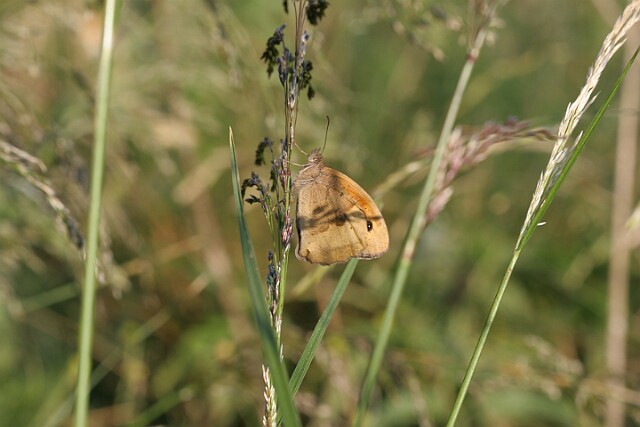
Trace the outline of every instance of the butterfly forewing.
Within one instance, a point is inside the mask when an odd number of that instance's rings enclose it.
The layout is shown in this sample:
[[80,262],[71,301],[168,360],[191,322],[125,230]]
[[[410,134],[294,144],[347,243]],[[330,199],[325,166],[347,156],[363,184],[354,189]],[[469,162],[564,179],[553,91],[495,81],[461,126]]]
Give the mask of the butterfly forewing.
[[388,232],[382,215],[370,196],[354,181],[345,175],[324,165],[319,154],[313,159],[310,155],[310,162],[300,172],[295,182],[297,197],[297,212],[298,246],[295,253],[298,258],[306,261],[325,265],[344,262],[353,257],[366,259],[377,258],[388,250]]

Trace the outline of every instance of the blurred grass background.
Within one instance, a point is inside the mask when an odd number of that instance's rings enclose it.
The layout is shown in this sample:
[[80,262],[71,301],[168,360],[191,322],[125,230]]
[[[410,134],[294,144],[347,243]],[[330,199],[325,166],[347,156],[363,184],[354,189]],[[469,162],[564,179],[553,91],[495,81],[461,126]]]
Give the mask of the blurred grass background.
[[[124,1],[117,26],[103,209],[101,261],[94,354],[97,375],[92,397],[91,425],[258,426],[262,408],[261,354],[249,307],[231,193],[227,141],[228,126],[233,126],[242,175],[269,172],[253,167],[254,148],[265,135],[277,140],[283,135],[282,92],[276,76],[268,79],[260,55],[274,29],[285,20],[280,1]],[[618,111],[613,107],[547,214],[547,221],[521,256],[458,425],[546,426],[601,425],[605,390],[604,354],[613,146]],[[466,1],[357,0],[332,3],[322,24],[311,29],[312,40],[307,58],[313,61],[314,100],[301,103],[297,143],[308,150],[322,145],[327,115],[332,119],[324,158],[371,190],[435,142],[465,55]],[[438,425],[444,423],[516,238],[537,180],[549,157],[549,142],[508,143],[457,181],[451,202],[421,240],[371,408],[371,426]],[[3,163],[0,190],[0,330],[5,342],[0,348],[0,426],[68,425],[74,384],[82,261],[80,251],[39,190]],[[93,122],[93,98],[102,22],[100,2],[3,0],[0,6],[0,137],[43,161],[48,170],[37,174],[50,185],[84,231]],[[540,126],[555,126],[583,83],[586,71],[623,2],[519,0],[500,9],[500,24],[480,57],[461,110],[460,124],[475,126],[516,116]],[[307,425],[343,426],[351,416],[388,292],[388,280],[416,203],[419,179],[411,179],[392,190],[382,200],[391,236],[391,251],[378,261],[361,262],[296,400]],[[282,334],[286,361],[293,368],[343,266],[329,269],[319,284],[297,293],[295,283],[315,268],[293,259]],[[627,384],[632,391],[640,382],[640,321],[638,295],[632,286]],[[265,266],[269,239],[259,206],[246,206],[260,265]],[[638,398],[629,395],[628,419],[639,421]],[[638,252],[632,260],[632,284],[640,283]],[[618,70],[608,70],[603,88],[616,78]]]

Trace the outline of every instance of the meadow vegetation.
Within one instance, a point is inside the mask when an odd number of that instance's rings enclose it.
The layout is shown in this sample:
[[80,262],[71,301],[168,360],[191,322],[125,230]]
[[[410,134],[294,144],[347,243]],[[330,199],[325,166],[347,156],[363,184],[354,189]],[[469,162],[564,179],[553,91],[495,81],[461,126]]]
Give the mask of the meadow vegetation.
[[[425,210],[362,421],[364,426],[444,426],[526,217],[537,184],[550,159],[561,120],[584,86],[588,71],[625,3],[590,0],[500,2],[489,22],[480,20],[483,1],[333,0],[317,25],[304,24],[310,36],[305,55],[312,63],[312,100],[304,89],[297,101],[295,141],[306,152],[324,145],[325,162],[350,176],[379,200],[390,232],[391,248],[381,259],[359,262],[339,302],[294,400],[304,426],[348,426],[357,419],[366,373],[381,330],[406,241],[454,94],[478,28],[487,31],[458,107],[430,203]],[[281,1],[188,0],[151,2],[132,0],[117,4],[98,255],[89,426],[260,426],[264,409],[263,334],[256,328],[239,237],[229,155],[229,130],[231,126],[241,180],[256,173],[269,182],[269,166],[255,166],[256,147],[267,136],[277,146],[287,131],[283,91],[276,72],[269,78],[261,57],[268,39],[282,23],[289,48],[295,29],[292,7],[285,15]],[[0,426],[65,426],[73,422],[96,98],[104,2],[3,0],[0,4],[0,331]],[[611,251],[614,184],[620,181],[620,157],[633,158],[633,147],[615,158],[621,117],[637,116],[637,107],[621,107],[617,97],[609,107],[519,258],[458,417],[459,426],[622,426],[607,416],[613,401],[621,402],[626,425],[640,424],[640,303],[635,284],[640,283],[639,231],[630,226],[613,240],[627,242]],[[278,338],[287,374],[292,375],[345,267],[314,267],[290,256]],[[261,279],[269,278],[268,255],[274,243],[259,203],[243,205]],[[579,122],[571,142],[597,114],[630,57],[626,44],[607,66],[595,91],[601,93]],[[611,389],[611,298],[622,299],[626,364]],[[612,264],[626,259],[630,292],[621,296],[610,289]],[[290,167],[293,176],[307,157],[293,148]],[[638,80],[638,68],[632,68],[626,79]],[[632,37],[627,46],[635,51],[640,39]]]

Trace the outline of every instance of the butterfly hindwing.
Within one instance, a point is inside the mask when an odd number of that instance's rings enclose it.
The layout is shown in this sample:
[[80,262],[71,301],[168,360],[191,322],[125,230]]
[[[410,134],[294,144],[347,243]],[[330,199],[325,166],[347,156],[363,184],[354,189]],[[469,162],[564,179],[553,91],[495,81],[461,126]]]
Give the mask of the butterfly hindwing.
[[310,155],[310,162],[299,174],[295,183],[297,198],[296,210],[297,214],[298,244],[295,256],[306,261],[325,265],[344,262],[353,257],[365,259],[377,258],[388,250],[388,232],[382,215],[370,196],[356,183],[347,176],[325,165],[321,160],[313,162]]

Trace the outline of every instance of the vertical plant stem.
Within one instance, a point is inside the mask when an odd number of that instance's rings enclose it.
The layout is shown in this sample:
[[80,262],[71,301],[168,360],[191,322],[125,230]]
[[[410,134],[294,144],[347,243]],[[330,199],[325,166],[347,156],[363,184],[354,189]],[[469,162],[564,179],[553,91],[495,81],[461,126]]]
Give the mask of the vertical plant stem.
[[281,356],[280,347],[276,338],[270,312],[265,302],[264,287],[260,276],[252,243],[248,233],[244,217],[243,200],[241,194],[241,187],[238,175],[237,159],[232,131],[229,127],[229,143],[230,147],[232,179],[236,209],[242,247],[243,259],[253,311],[263,350],[263,355],[266,363],[262,365],[268,367],[268,382],[272,384],[278,399],[279,414],[273,414],[275,419],[278,415],[282,415],[283,425],[289,426],[302,426],[288,387],[289,380]]
[[[302,26],[301,15],[305,7],[302,0],[292,0],[296,24],[295,39],[295,48],[293,72],[291,79],[285,79],[284,86],[285,138],[286,143],[281,145],[281,168],[285,169],[284,180],[282,186],[284,207],[277,210],[276,233],[274,233],[274,252],[277,283],[277,293],[274,297],[275,311],[271,313],[271,319],[279,353],[282,360],[282,348],[281,329],[287,281],[290,239],[283,237],[288,233],[287,229],[290,225],[286,219],[290,218],[291,186],[290,166],[291,148],[295,142],[295,128],[297,116],[298,101],[297,72],[298,74],[300,36],[299,32]],[[267,367],[264,371],[265,390],[264,394],[266,403],[263,425],[275,427],[278,423],[279,415],[277,411],[278,396],[273,385],[272,372]],[[278,185],[276,189],[277,200],[280,200]]]
[[[568,155],[568,159],[560,163],[552,157],[547,167],[547,171],[554,171],[555,179],[551,184],[547,195],[542,202],[538,203],[544,190],[539,184],[530,204],[536,208],[529,212],[519,235],[512,258],[494,299],[490,311],[466,372],[465,376],[447,423],[447,427],[454,426],[488,336],[512,273],[522,250],[528,241],[553,200],[559,187],[566,177],[569,171],[602,118],[626,75],[638,52],[636,50],[616,84],[588,127],[586,131],[582,133],[577,142]],[[546,182],[544,173],[539,182]],[[574,120],[580,120],[577,115]],[[569,115],[573,114],[569,108]],[[563,139],[556,143],[561,144]]]
[[[427,209],[433,193],[440,166],[457,117],[461,102],[477,58],[484,43],[488,29],[488,25],[483,25],[474,39],[461,73],[447,114],[430,169],[430,171],[422,191],[414,217],[410,226],[393,283],[390,297],[364,380],[355,419],[354,426],[361,426],[368,406],[389,338],[398,306],[414,256],[417,243],[423,230]],[[487,23],[491,19],[495,6],[493,6],[487,17]]]
[[[489,315],[475,349],[448,421],[447,427],[454,425],[467,392],[492,325],[514,268],[522,250],[532,235],[580,153],[596,128],[621,85],[640,49],[636,49],[606,100],[600,108],[585,131],[581,133],[576,142],[561,157],[553,154],[559,152],[570,136],[580,118],[590,102],[591,94],[595,88],[600,75],[606,64],[621,44],[611,44],[612,34],[622,39],[625,25],[618,25],[627,22],[622,18],[607,37],[595,63],[600,63],[599,71],[594,72],[592,67],[588,74],[587,83],[575,103],[571,103],[561,124],[573,123],[573,126],[564,126],[568,130],[564,137],[558,139],[555,146],[548,164],[536,187],[529,210],[517,241],[513,255],[493,302]],[[632,19],[633,9],[629,9],[624,11],[626,19]],[[584,108],[571,108],[581,102]]]
[[[609,383],[610,390],[606,404],[606,414],[605,427],[623,427],[625,418],[625,405],[616,397],[621,395],[616,391],[625,386],[624,378],[626,369],[626,343],[628,327],[628,314],[630,246],[626,243],[626,222],[631,214],[634,190],[638,121],[637,112],[640,108],[640,81],[636,78],[624,80],[621,93],[617,143],[614,170],[614,182],[612,206],[610,260],[608,280],[608,312],[606,338],[606,359],[607,371],[610,376]],[[640,42],[640,29],[636,27],[629,32],[628,42],[624,51],[627,62]],[[637,76],[640,72],[640,64],[636,63],[632,66],[631,75]]]
[[501,303],[512,273],[520,254],[520,249],[516,249],[514,253],[494,299],[488,316],[481,334],[475,348],[453,407],[448,420],[446,427],[452,427],[454,426],[467,393],[485,344]]
[[98,249],[101,197],[104,169],[104,159],[110,83],[116,0],[106,0],[105,5],[105,12],[96,101],[97,102],[94,123],[94,147],[92,167],[88,229],[88,241],[81,312],[79,344],[79,362],[77,384],[75,427],[86,427],[89,403],[92,343],[94,323],[94,310],[96,294],[96,262]]

